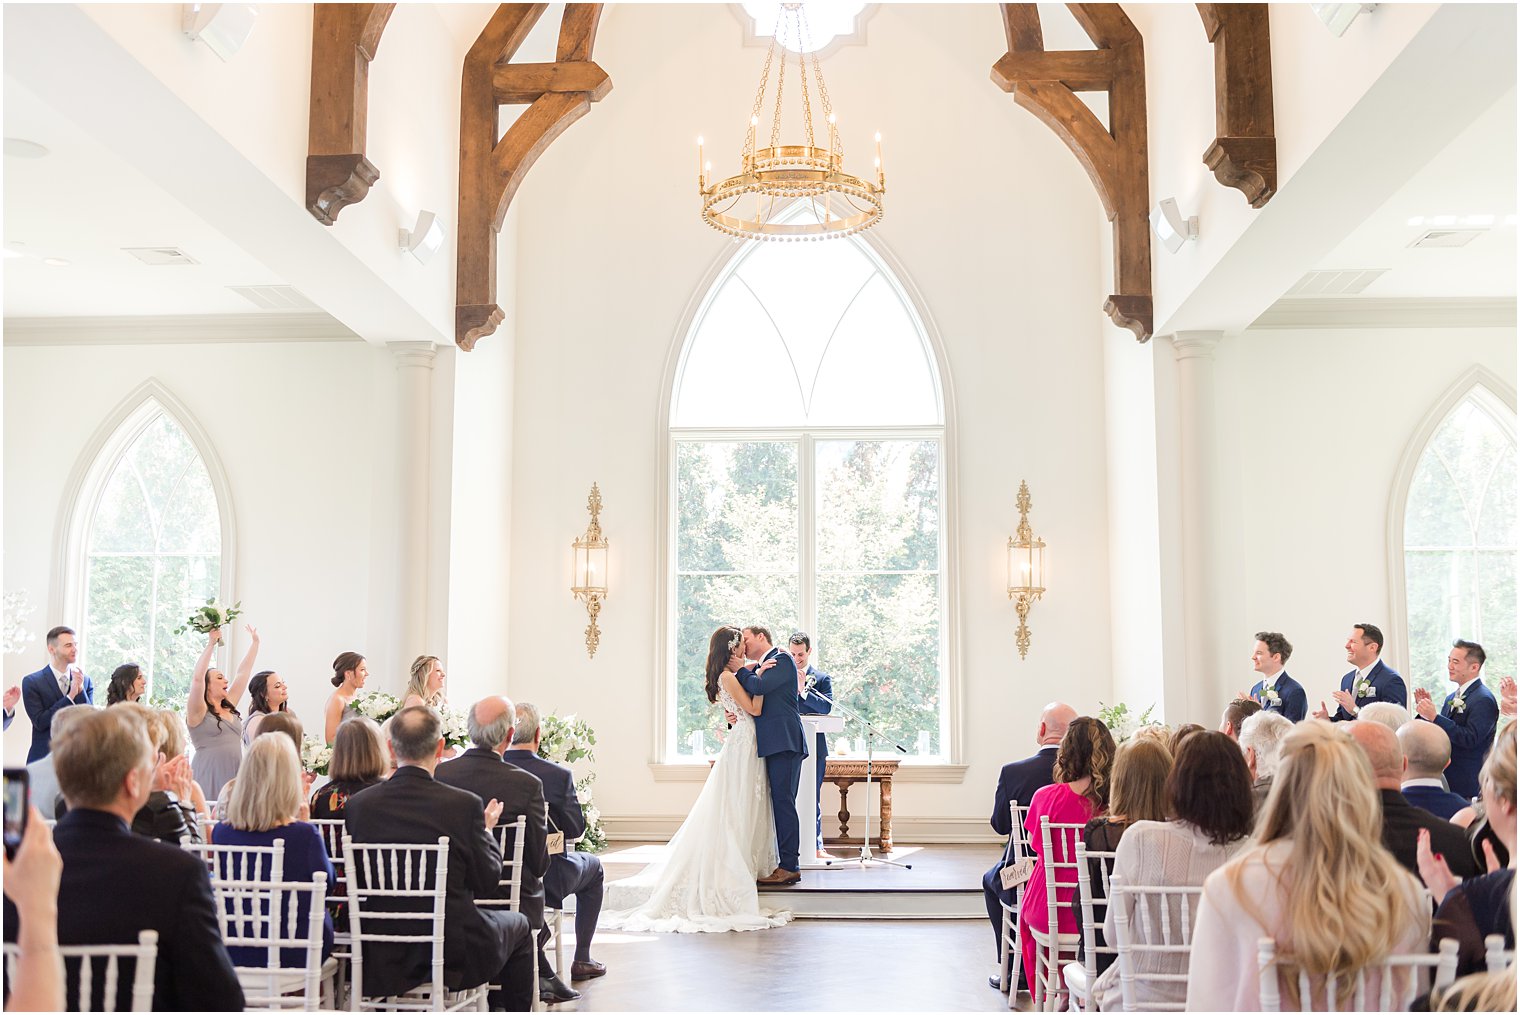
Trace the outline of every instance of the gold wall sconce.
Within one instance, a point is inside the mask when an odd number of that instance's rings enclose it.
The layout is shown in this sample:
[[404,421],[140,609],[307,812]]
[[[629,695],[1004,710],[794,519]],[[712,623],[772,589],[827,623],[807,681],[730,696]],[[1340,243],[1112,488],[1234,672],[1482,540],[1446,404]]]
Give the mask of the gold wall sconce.
[[597,484],[593,483],[586,506],[592,518],[586,532],[572,543],[573,554],[571,591],[575,599],[585,601],[590,624],[585,628],[585,642],[589,657],[594,657],[599,644],[600,632],[598,621],[603,601],[608,595],[608,541],[603,533],[599,520],[602,500]]
[[1030,643],[1030,632],[1027,626],[1027,619],[1033,603],[1039,600],[1046,589],[1045,556],[1046,545],[1044,540],[1034,535],[1028,520],[1028,513],[1032,503],[1026,481],[1021,481],[1017,501],[1021,518],[1015,536],[1009,538],[1007,545],[1008,583],[1008,597],[1014,601],[1019,623],[1017,634],[1017,645],[1021,659],[1025,659]]

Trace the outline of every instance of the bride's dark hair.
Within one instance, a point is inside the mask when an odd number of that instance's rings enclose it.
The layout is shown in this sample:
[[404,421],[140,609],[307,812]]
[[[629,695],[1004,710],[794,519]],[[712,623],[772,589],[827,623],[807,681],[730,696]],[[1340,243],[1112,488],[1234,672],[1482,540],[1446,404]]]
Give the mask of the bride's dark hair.
[[706,667],[706,679],[705,686],[707,697],[714,704],[717,700],[719,685],[719,676],[724,669],[734,648],[738,646],[742,636],[738,627],[724,626],[716,630],[710,638]]

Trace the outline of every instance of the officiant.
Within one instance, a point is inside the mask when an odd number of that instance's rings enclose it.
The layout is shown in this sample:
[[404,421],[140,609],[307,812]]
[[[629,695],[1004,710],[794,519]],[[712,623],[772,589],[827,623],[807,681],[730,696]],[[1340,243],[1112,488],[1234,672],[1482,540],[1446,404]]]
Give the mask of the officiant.
[[[810,665],[811,643],[807,633],[799,631],[792,634],[789,640],[789,650],[796,664],[798,675],[799,713],[804,714],[830,715],[834,693],[830,676]],[[815,773],[816,786],[815,799],[815,841],[816,857],[820,859],[836,859],[824,847],[821,831],[821,788],[825,777],[828,752],[825,733],[816,734]]]

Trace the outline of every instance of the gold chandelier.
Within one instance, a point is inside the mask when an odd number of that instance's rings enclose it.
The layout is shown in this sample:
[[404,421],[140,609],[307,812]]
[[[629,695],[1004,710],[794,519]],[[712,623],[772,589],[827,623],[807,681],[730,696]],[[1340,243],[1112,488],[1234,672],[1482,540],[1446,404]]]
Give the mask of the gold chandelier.
[[[881,157],[881,134],[876,134],[875,182],[843,172],[843,149],[831,103],[815,50],[812,60],[812,72],[826,123],[827,147],[816,146],[806,58],[811,39],[801,2],[784,2],[781,6],[753,106],[739,174],[717,182],[710,181],[712,165],[704,159],[703,139],[698,137],[699,181],[703,219],[719,231],[739,238],[788,241],[825,239],[848,236],[873,226],[882,218],[885,183]],[[780,145],[782,106],[786,72],[786,39],[797,39],[804,145]],[[768,147],[756,148],[759,120],[778,43],[783,51],[777,75],[775,106]],[[805,202],[809,214],[788,214],[796,202]]]

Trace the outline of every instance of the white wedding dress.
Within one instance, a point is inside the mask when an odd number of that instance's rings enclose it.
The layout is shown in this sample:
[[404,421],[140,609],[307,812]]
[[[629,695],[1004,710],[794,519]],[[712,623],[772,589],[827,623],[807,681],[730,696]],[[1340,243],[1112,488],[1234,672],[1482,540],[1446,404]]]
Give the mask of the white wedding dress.
[[757,756],[754,718],[742,710],[725,690],[719,690],[719,703],[737,718],[696,802],[669,845],[666,861],[651,866],[632,878],[610,883],[597,926],[608,929],[681,933],[743,931],[779,926],[791,920],[791,912],[762,909],[755,878],[769,874],[777,867],[778,855],[766,770],[762,759]]

